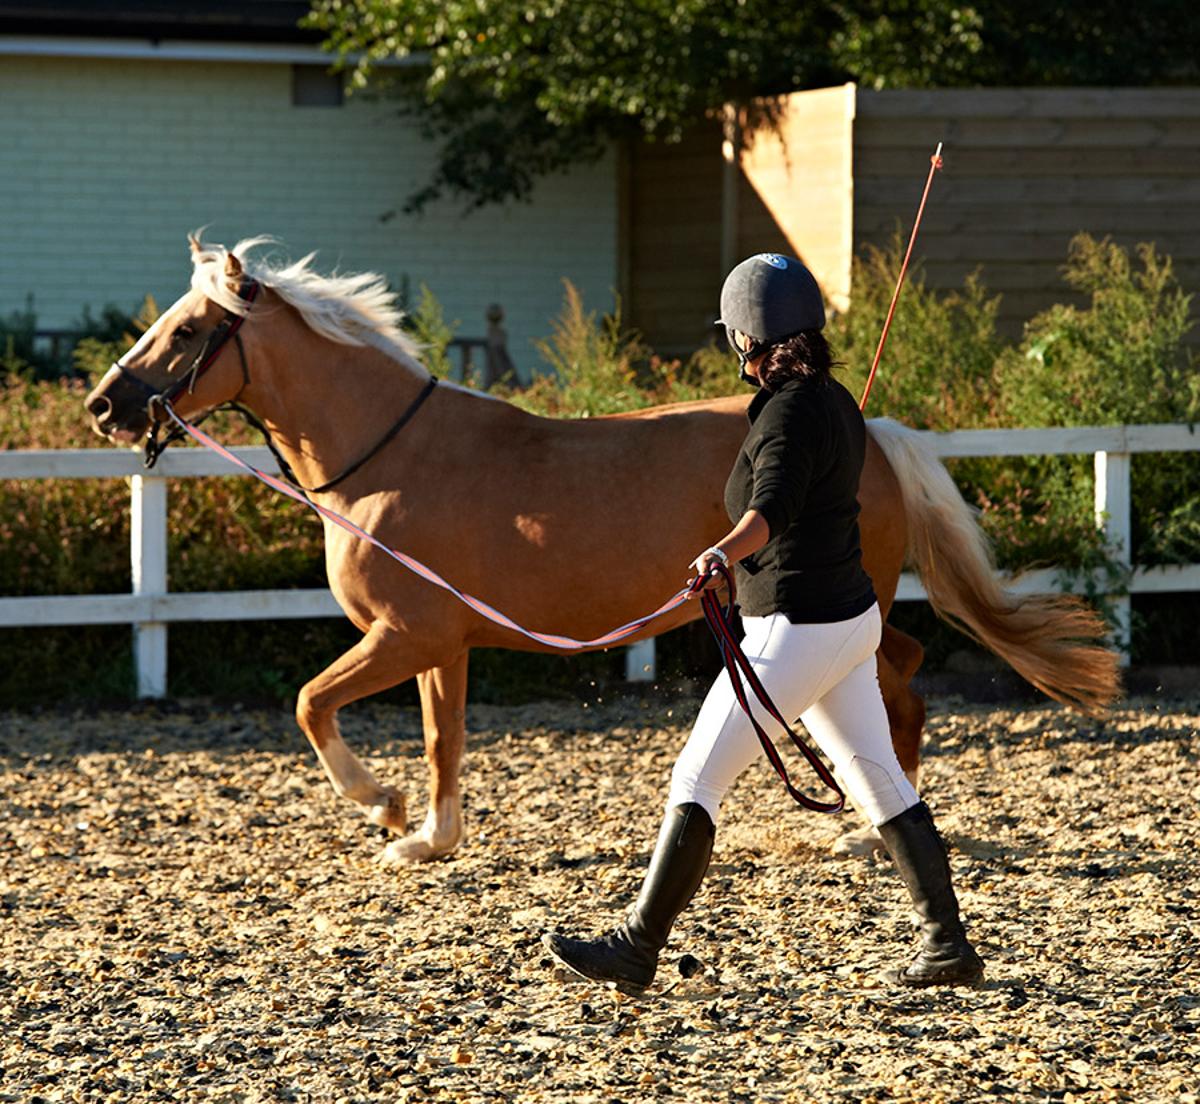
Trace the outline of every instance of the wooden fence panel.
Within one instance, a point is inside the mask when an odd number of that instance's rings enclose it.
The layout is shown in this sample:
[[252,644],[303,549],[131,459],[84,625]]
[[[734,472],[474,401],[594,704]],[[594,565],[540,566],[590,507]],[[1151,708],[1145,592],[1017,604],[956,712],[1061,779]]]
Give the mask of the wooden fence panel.
[[918,251],[930,286],[944,290],[958,288],[965,272],[980,269],[985,285],[1005,294],[998,314],[1002,330],[1013,337],[1032,315],[1058,301],[1076,301],[1060,278],[1070,239],[1081,230],[1128,246],[1147,240],[1175,258],[1177,274],[1187,288],[1200,280],[1200,89],[1099,89],[858,91],[854,135],[854,246],[886,244],[898,224],[908,228],[922,187],[929,154],[938,140],[946,143],[945,168],[935,184]]
[[854,112],[854,86],[848,85],[793,94],[785,99],[786,108],[773,127],[762,129],[745,140],[740,166],[736,234],[739,258],[762,252],[783,252],[799,257],[812,270],[829,301],[840,311],[849,306],[853,208],[851,155]]
[[925,261],[927,282],[937,290],[957,289],[965,272],[980,269],[985,283],[1004,295],[998,315],[1002,333],[1015,338],[1028,318],[1057,301],[1078,302],[1060,278],[1070,240],[1081,230],[1128,247],[1147,240],[1174,258],[1177,276],[1189,291],[1200,287],[1200,89],[1021,89],[868,91],[848,86],[797,93],[775,101],[775,126],[745,136],[733,196],[722,172],[722,132],[716,123],[700,128],[679,145],[639,145],[632,153],[627,217],[629,318],[662,353],[687,354],[712,336],[708,324],[721,278],[721,240],[732,241],[738,257],[770,249],[798,254],[811,264],[831,303],[846,306],[851,256],[866,244],[885,245],[897,231],[908,232],[931,153],[938,141],[946,142],[945,161],[923,224],[918,259]]
[[1029,88],[954,90],[931,89],[859,93],[859,117],[905,119],[932,116],[946,112],[948,103],[952,103],[955,116],[963,119],[1055,116],[1064,118],[1099,117],[1142,119],[1148,116],[1193,119],[1200,115],[1200,88],[1118,88],[1081,87],[1077,88]]

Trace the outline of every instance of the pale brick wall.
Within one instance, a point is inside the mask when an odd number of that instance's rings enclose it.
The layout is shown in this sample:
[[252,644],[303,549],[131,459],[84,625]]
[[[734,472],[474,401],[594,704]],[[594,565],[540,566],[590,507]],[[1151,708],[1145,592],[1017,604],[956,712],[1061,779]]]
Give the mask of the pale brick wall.
[[0,58],[0,213],[4,221],[0,266],[0,314],[19,308],[32,291],[41,327],[66,327],[88,303],[95,309],[111,301],[128,310],[150,292],[165,306],[185,290],[189,272],[185,232],[208,223],[210,240],[227,242],[262,232],[281,238],[293,257],[317,248],[321,268],[382,271],[397,285],[406,274],[414,292],[427,283],[466,336],[482,336],[486,306],[495,300],[505,307],[513,358],[525,373],[539,361],[530,341],[549,332],[549,321],[561,305],[564,276],[578,284],[589,307],[610,310],[617,277],[617,194],[614,158],[542,182],[533,202],[461,216],[461,205],[443,201],[421,216],[379,220],[427,177],[432,151],[390,105],[351,100],[341,108],[292,107],[290,66],[274,64]]

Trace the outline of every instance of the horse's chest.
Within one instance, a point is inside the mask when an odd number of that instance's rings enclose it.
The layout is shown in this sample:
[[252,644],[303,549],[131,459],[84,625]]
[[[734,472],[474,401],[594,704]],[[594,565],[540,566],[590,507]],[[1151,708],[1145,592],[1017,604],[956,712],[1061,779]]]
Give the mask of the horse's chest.
[[404,575],[406,570],[380,549],[327,521],[325,525],[325,553],[327,577],[333,595],[347,615],[357,624],[372,621],[374,609],[378,604],[380,586],[396,585],[389,577]]

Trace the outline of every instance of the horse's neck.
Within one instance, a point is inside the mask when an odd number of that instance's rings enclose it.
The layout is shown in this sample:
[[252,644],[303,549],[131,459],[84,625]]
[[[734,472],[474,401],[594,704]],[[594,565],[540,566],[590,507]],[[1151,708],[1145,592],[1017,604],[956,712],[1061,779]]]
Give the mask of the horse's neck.
[[304,486],[319,486],[337,477],[378,443],[425,387],[428,378],[373,346],[345,346],[322,338],[295,322],[290,332],[250,364],[251,385],[245,395],[246,404],[263,420],[274,441]]

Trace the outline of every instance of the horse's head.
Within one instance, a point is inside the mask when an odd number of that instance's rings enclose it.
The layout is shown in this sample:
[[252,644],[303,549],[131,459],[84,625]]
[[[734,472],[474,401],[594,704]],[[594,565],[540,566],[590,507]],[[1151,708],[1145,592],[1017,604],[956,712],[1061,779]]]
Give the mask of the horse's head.
[[94,431],[115,443],[136,445],[154,424],[166,418],[160,402],[166,398],[180,415],[186,417],[234,399],[246,383],[245,356],[238,331],[257,292],[257,285],[246,277],[241,260],[233,252],[206,250],[194,236],[189,236],[195,270],[191,289],[155,321],[128,352],[120,358],[84,400]]

